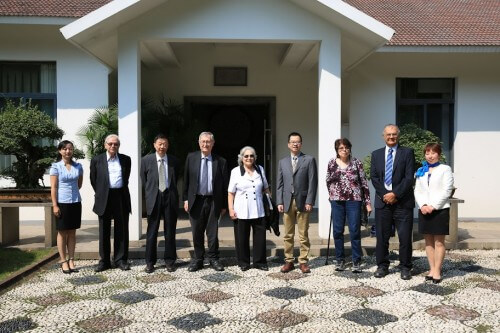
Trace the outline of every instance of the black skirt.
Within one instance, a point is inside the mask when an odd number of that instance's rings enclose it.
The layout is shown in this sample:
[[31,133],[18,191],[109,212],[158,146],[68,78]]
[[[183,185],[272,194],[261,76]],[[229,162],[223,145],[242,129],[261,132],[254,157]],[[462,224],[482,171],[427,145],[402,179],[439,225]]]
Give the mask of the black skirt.
[[423,215],[419,209],[419,232],[423,234],[438,235],[449,235],[449,208],[445,208],[447,209],[436,210],[429,214]]
[[61,214],[56,220],[56,230],[68,230],[79,229],[81,226],[81,214],[82,210],[81,201],[76,203],[58,203]]

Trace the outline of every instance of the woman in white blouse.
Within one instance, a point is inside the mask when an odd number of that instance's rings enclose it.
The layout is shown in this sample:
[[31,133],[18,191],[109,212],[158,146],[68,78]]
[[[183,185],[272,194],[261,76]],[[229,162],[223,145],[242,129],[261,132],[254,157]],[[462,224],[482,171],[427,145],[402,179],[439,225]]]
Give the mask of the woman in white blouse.
[[416,171],[415,197],[419,210],[419,232],[424,234],[426,249],[430,270],[424,279],[435,283],[440,283],[442,279],[441,271],[445,253],[445,235],[449,235],[449,200],[453,187],[453,175],[450,167],[439,162],[442,150],[440,144],[436,143],[428,143],[424,149],[425,157],[426,161],[423,162],[423,166]]
[[242,271],[250,270],[250,248],[249,243],[250,229],[253,229],[253,267],[267,271],[268,269],[266,255],[266,229],[264,217],[263,197],[264,193],[270,194],[269,187],[265,175],[264,169],[255,163],[257,158],[254,147],[246,146],[240,150],[238,157],[238,167],[235,167],[231,172],[228,190],[228,202],[229,214],[234,223],[235,242],[238,262],[238,265]]

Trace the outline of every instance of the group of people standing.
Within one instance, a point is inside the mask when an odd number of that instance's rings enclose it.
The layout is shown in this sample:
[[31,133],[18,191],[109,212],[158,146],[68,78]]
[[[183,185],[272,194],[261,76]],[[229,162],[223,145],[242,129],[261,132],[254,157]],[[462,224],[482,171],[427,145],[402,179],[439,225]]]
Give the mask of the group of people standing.
[[[414,174],[415,160],[413,150],[399,145],[399,127],[391,124],[384,127],[383,136],[386,146],[372,152],[370,177],[375,190],[376,260],[378,265],[374,277],[381,278],[389,273],[389,240],[394,226],[398,233],[401,279],[411,279],[413,211],[416,199],[419,210],[419,229],[424,235],[430,270],[425,279],[439,284],[444,254],[444,235],[448,234],[449,205],[448,201],[453,187],[451,168],[439,163],[442,148],[436,142],[425,146],[426,163]],[[266,255],[266,243],[265,200],[270,200],[271,194],[264,168],[256,163],[257,155],[254,147],[244,146],[238,156],[238,166],[229,172],[225,158],[212,153],[215,142],[212,132],[201,132],[198,141],[200,150],[189,154],[186,159],[184,173],[183,206],[189,217],[192,229],[194,254],[187,271],[193,272],[203,268],[205,258],[215,271],[225,270],[219,259],[218,225],[220,217],[228,211],[233,222],[238,266],[244,271],[251,268],[249,238],[252,230],[254,268],[268,270]],[[114,247],[113,266],[128,271],[128,217],[131,211],[128,183],[131,167],[131,157],[118,153],[120,142],[117,135],[111,134],[105,140],[106,152],[92,158],[90,169],[90,179],[95,192],[94,212],[99,216],[99,247],[100,261],[95,271],[100,272],[112,268],[110,240],[111,220],[114,220]],[[302,152],[302,136],[295,131],[288,135],[289,155],[279,161],[276,194],[277,210],[283,214],[285,262],[280,271],[286,273],[295,269],[294,242],[296,224],[300,246],[298,261],[301,273],[309,273],[309,216],[315,202],[318,180],[315,158]],[[361,246],[360,213],[363,207],[369,214],[372,210],[369,187],[362,162],[351,155],[352,146],[348,139],[342,138],[335,141],[336,156],[328,164],[326,180],[331,208],[337,272],[346,269],[344,249],[344,229],[347,220],[352,246],[352,272],[361,273]],[[157,240],[160,222],[163,217],[165,242],[164,260],[167,271],[175,271],[176,253],[175,239],[179,199],[177,184],[179,162],[174,156],[167,154],[169,142],[165,135],[159,134],[154,139],[155,152],[142,158],[140,175],[144,189],[148,224],[146,239],[146,273],[154,272],[157,259]],[[63,140],[58,147],[60,158],[50,169],[53,209],[57,222],[58,235],[57,239],[62,272],[69,273],[77,271],[74,261],[75,243],[75,230],[81,226],[81,198],[79,192],[83,177],[83,167],[73,160],[73,143]],[[207,249],[205,249],[205,233],[207,237]]]

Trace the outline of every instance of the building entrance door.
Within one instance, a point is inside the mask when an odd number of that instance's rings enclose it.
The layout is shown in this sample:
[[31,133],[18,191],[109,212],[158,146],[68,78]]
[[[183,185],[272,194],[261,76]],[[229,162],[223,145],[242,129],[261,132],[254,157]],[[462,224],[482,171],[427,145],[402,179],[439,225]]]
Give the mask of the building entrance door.
[[202,131],[209,131],[214,134],[216,143],[213,151],[226,159],[230,170],[237,166],[237,157],[241,148],[248,146],[254,147],[258,156],[257,163],[265,168],[267,178],[272,187],[274,179],[274,138],[275,128],[274,124],[275,114],[275,97],[186,97],[184,106],[190,117]]

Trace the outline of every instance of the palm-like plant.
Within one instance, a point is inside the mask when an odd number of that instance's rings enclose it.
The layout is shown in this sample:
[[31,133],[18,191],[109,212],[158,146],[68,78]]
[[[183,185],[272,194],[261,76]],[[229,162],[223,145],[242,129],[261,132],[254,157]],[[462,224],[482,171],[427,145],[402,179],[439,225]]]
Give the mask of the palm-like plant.
[[89,159],[90,159],[99,154],[105,152],[104,141],[107,135],[115,133],[118,133],[118,109],[116,104],[97,108],[88,121],[87,125],[83,126],[78,132],[78,136],[82,137],[85,144],[86,152]]

